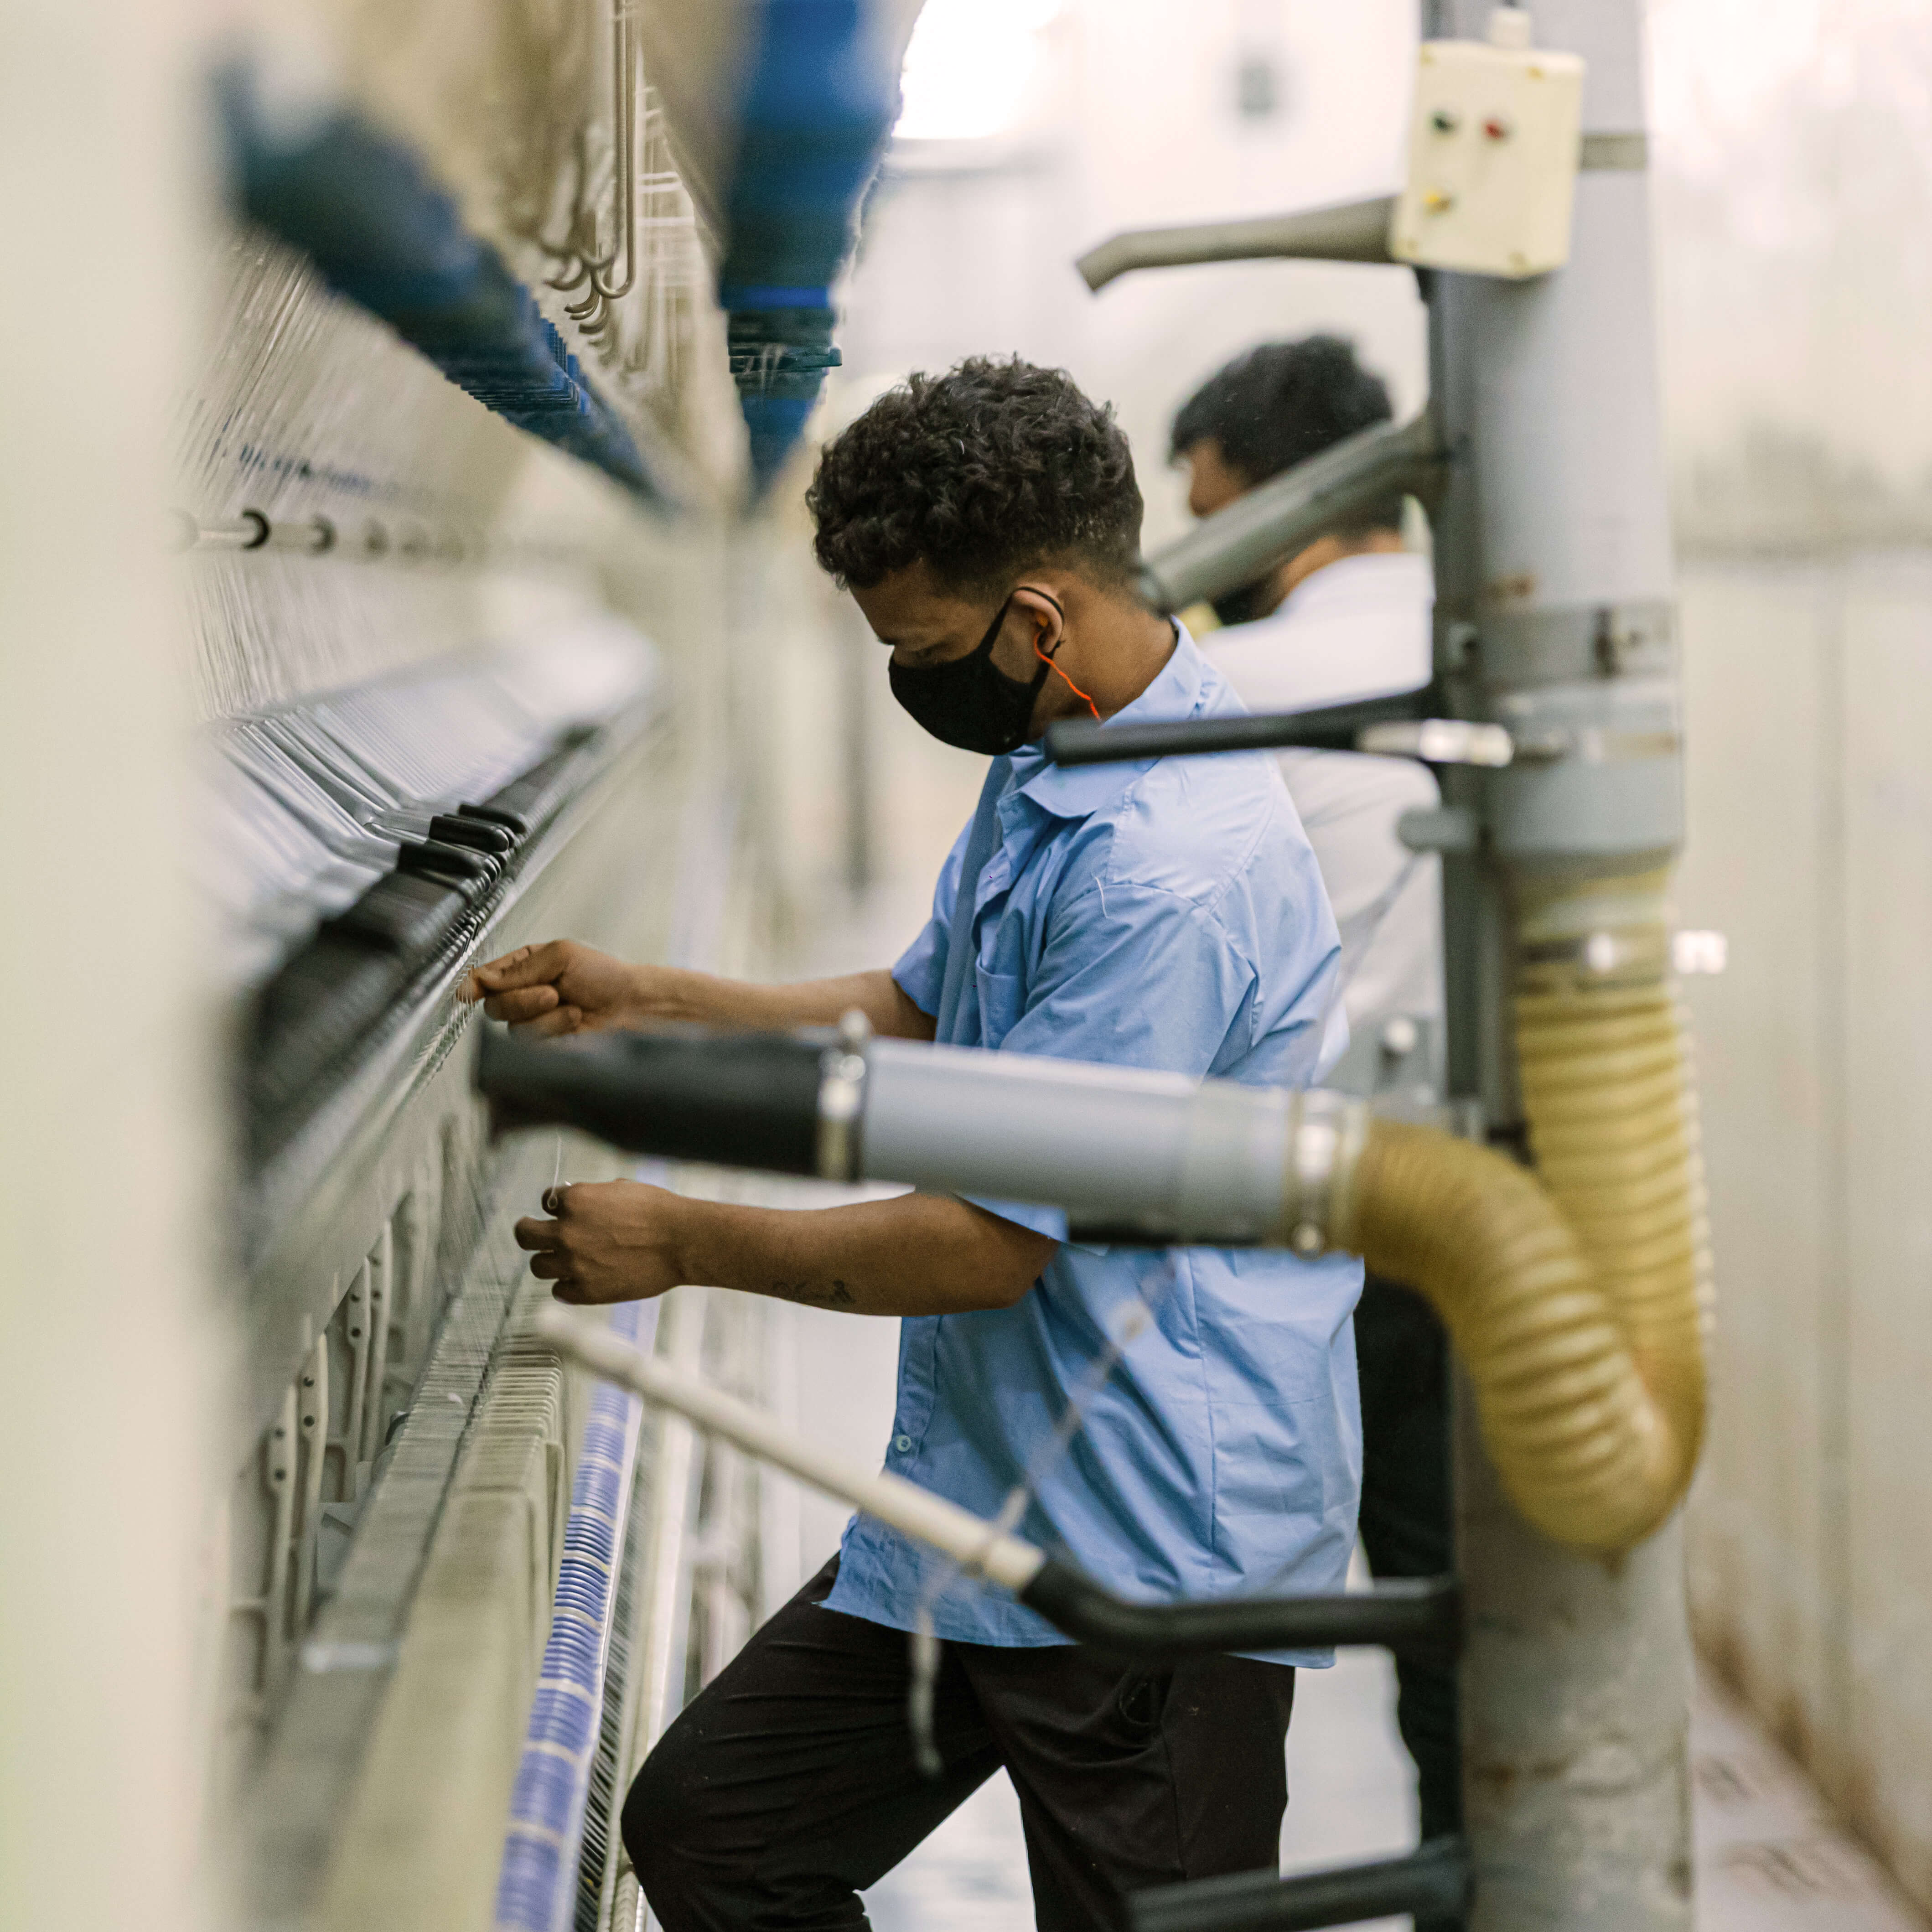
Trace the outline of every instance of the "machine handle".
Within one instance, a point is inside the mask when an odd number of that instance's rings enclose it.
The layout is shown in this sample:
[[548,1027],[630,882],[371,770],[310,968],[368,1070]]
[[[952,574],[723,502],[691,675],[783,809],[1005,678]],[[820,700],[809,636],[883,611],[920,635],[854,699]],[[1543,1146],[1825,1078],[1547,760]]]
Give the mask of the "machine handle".
[[1460,1922],[1472,1892],[1471,1864],[1466,1840],[1457,1834],[1431,1839],[1414,1852],[1400,1857],[1300,1874],[1284,1879],[1264,1870],[1152,1888],[1132,1895],[1125,1902],[1128,1932],[1299,1932],[1409,1913],[1421,1922]]

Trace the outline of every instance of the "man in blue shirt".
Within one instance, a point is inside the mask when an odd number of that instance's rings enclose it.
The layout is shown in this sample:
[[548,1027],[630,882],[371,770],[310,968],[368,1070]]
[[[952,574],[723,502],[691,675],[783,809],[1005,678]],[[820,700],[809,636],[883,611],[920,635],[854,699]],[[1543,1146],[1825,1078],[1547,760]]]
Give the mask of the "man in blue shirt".
[[[524,950],[478,973],[489,1013],[542,1034],[672,1018],[766,1027],[828,1022],[856,1007],[891,1036],[1294,1086],[1315,1075],[1334,994],[1340,946],[1314,860],[1272,760],[1264,756],[1058,769],[1036,742],[1056,718],[1181,718],[1241,709],[1182,629],[1148,610],[1132,590],[1142,505],[1124,434],[1060,372],[978,359],[889,393],[825,452],[811,495],[820,562],[848,588],[890,655],[895,695],[936,736],[994,755],[978,808],[943,868],[928,926],[892,971],[776,988],[620,963],[566,943]],[[1154,1599],[1339,1588],[1354,1537],[1360,1449],[1351,1321],[1361,1275],[1353,1261],[1196,1249],[1165,1257],[1069,1240],[1064,1214],[1024,1204],[912,1196],[818,1211],[769,1210],[688,1200],[634,1182],[570,1187],[518,1233],[562,1300],[609,1302],[695,1280],[904,1322],[890,1468],[988,1516],[1018,1492],[1021,1527],[1123,1593]],[[1078,1650],[1009,1597],[950,1580],[919,1546],[861,1518],[832,1562],[687,1708],[645,1763],[625,1809],[624,1834],[648,1898],[665,1929],[863,1926],[857,1897],[1002,1765],[1020,1797],[1040,1927],[1112,1926],[1124,1892],[1274,1864],[1286,1793],[1283,1748],[1296,1664],[1328,1658],[1209,1658],[1151,1672]],[[937,1774],[921,1775],[906,1722],[909,1631],[926,1622],[946,1642],[932,1696]]]

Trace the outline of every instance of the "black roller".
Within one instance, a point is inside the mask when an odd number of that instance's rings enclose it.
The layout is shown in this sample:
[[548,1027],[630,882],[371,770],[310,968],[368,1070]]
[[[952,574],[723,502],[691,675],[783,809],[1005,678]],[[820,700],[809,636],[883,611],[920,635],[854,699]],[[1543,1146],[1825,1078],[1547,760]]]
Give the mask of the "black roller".
[[467,901],[458,889],[430,877],[398,872],[380,881],[350,907],[323,924],[324,937],[340,937],[394,953],[414,965],[424,962],[466,912]]
[[1372,1644],[1429,1661],[1452,1661],[1461,1646],[1460,1588],[1454,1577],[1392,1581],[1359,1593],[1156,1604],[1129,1602],[1112,1595],[1072,1565],[1051,1558],[1022,1594],[1022,1600],[1069,1635],[1097,1649],[1140,1660],[1168,1660],[1192,1654]]
[[403,842],[398,851],[398,870],[403,873],[453,884],[472,901],[482,897],[502,875],[503,868],[495,856],[432,839]]
[[514,850],[517,839],[508,828],[488,820],[461,813],[440,814],[432,818],[428,828],[428,838],[435,841],[502,857]]
[[482,822],[496,825],[508,831],[514,838],[520,840],[529,836],[530,827],[526,820],[514,812],[494,804],[482,804],[465,802],[458,807],[460,815]]
[[388,1010],[407,976],[407,969],[396,956],[345,938],[326,935],[313,941],[291,958],[264,988],[257,1004],[249,1067],[250,1100],[258,1141],[266,1133],[268,1118],[304,1109],[332,1069],[350,1055]]
[[718,1034],[700,1028],[592,1034],[556,1041],[532,1040],[488,1027],[478,1049],[476,1080],[500,1129],[553,1124],[574,1126],[632,1152],[794,1174],[817,1174],[821,1046],[785,1034]]

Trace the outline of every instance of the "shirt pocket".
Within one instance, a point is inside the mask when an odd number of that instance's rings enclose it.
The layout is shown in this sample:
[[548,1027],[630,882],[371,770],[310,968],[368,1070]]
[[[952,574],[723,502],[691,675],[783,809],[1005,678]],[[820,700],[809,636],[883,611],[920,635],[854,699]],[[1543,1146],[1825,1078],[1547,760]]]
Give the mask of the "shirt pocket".
[[1024,1006],[1022,982],[1018,975],[994,971],[976,962],[974,968],[981,1022],[981,1042],[988,1048],[997,1048],[1020,1018]]

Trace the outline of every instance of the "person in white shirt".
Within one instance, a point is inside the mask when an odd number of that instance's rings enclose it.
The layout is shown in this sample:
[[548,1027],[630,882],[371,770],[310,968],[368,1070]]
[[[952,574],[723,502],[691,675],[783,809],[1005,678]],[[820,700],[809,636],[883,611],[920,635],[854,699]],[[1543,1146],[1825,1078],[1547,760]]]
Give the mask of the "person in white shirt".
[[[1280,754],[1284,777],[1318,861],[1340,927],[1348,1051],[1323,1083],[1366,1094],[1436,1083],[1442,1011],[1440,890],[1436,860],[1406,848],[1397,833],[1402,813],[1438,803],[1436,784],[1426,767],[1404,760],[1292,750]],[[1204,639],[1204,650],[1252,713],[1316,708],[1415,689],[1431,676],[1432,575],[1428,560],[1409,550],[1402,535],[1402,500],[1396,495],[1327,533],[1258,580],[1214,602],[1222,627]],[[1360,1533],[1372,1568],[1384,1576],[1438,1574],[1452,1568],[1446,1343],[1432,1312],[1411,1289],[1371,1276],[1355,1317],[1365,1440]],[[1171,454],[1189,470],[1190,510],[1204,518],[1281,472],[1391,414],[1386,385],[1360,364],[1351,343],[1325,334],[1254,348],[1214,375],[1174,418]],[[1424,1837],[1460,1829],[1460,1773],[1454,1670],[1400,1664],[1398,1723],[1417,1769]]]

